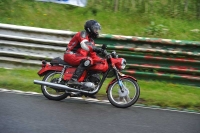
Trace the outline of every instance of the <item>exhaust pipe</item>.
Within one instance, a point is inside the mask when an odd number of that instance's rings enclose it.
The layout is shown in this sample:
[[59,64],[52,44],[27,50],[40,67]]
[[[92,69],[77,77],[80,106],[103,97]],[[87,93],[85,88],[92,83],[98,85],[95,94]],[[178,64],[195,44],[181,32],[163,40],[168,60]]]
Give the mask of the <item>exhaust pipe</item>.
[[66,86],[66,85],[57,84],[43,81],[38,80],[34,80],[34,84],[36,84],[48,86],[54,88],[60,89],[73,91],[78,92],[80,92],[92,94],[97,92],[98,90],[99,89],[95,89],[95,90],[90,92],[88,91],[80,90]]

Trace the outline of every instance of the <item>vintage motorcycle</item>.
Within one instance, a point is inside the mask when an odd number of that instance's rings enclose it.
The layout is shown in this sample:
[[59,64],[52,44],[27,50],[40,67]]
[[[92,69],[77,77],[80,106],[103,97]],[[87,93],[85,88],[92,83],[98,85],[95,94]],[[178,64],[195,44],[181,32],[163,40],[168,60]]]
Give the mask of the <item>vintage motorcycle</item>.
[[114,80],[111,80],[106,89],[107,97],[110,103],[114,106],[120,108],[126,108],[131,106],[136,103],[139,97],[140,93],[140,88],[135,78],[131,76],[123,74],[120,71],[126,67],[126,60],[123,58],[119,58],[115,51],[109,53],[106,51],[107,45],[102,45],[103,50],[102,54],[106,60],[105,68],[102,68],[102,71],[96,71],[95,68],[98,67],[98,63],[96,66],[92,66],[88,69],[84,71],[84,72],[78,81],[81,82],[88,82],[88,84],[83,86],[69,86],[67,83],[71,78],[76,69],[76,67],[71,66],[65,62],[59,57],[55,58],[51,60],[49,65],[44,59],[42,62],[42,67],[40,71],[39,69],[38,76],[44,76],[42,81],[38,80],[34,80],[34,83],[41,85],[42,92],[45,97],[51,100],[58,100],[56,101],[62,100],[68,97],[82,97],[80,96],[90,97],[94,96],[101,88],[106,78],[115,76]]

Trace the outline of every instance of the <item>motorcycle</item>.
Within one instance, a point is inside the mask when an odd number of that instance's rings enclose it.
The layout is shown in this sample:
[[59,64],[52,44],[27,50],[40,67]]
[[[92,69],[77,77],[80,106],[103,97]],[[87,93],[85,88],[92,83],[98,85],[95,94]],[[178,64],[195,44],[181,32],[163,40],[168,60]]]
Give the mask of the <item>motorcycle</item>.
[[106,88],[107,98],[112,105],[119,108],[126,108],[131,106],[136,103],[139,97],[140,93],[140,88],[138,84],[136,79],[132,76],[126,75],[120,72],[121,70],[125,69],[126,65],[126,60],[123,58],[119,58],[115,50],[110,53],[106,51],[107,46],[102,44],[104,59],[106,59],[106,64],[104,68],[100,71],[95,69],[99,66],[97,64],[84,71],[84,72],[78,81],[81,82],[88,82],[87,85],[81,86],[71,86],[67,84],[71,78],[77,67],[71,66],[59,57],[53,58],[49,64],[44,59],[42,62],[42,68],[38,72],[38,76],[44,76],[42,81],[38,80],[34,80],[34,83],[41,85],[41,89],[43,94],[47,99],[51,100],[55,100],[57,101],[62,100],[68,97],[83,97],[81,96],[89,97],[93,97],[97,93],[98,93],[102,86],[106,78],[114,77],[116,78],[112,79]]

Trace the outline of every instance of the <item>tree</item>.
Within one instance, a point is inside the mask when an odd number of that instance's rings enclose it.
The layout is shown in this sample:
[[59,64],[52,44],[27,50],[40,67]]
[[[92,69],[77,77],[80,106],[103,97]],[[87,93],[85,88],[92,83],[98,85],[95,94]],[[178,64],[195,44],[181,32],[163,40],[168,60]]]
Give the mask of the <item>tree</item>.
[[186,13],[188,10],[188,0],[184,0],[184,12]]
[[197,19],[200,19],[200,1],[198,0],[196,0],[196,13]]
[[117,0],[115,0],[114,9],[115,13],[116,12],[118,11],[119,1]]

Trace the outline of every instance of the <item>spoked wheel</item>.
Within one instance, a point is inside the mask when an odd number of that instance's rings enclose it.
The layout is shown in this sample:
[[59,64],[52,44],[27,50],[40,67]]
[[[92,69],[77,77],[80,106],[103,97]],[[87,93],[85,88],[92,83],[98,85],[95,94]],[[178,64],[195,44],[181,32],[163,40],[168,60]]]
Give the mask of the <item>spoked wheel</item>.
[[127,78],[129,77],[122,79],[121,78],[122,83],[122,87],[123,91],[122,92],[118,83],[118,81],[116,81],[108,87],[107,95],[108,99],[112,105],[120,108],[125,108],[129,107],[137,102],[138,99],[140,94],[140,90],[139,86],[137,82],[131,78]]
[[[44,96],[49,99],[51,100],[55,100],[57,101],[65,99],[68,95],[64,90],[61,90],[50,87],[43,85],[41,85],[41,89]],[[58,80],[60,76],[61,72],[51,71],[45,75],[43,79],[43,81],[48,82],[54,83],[58,83]]]

